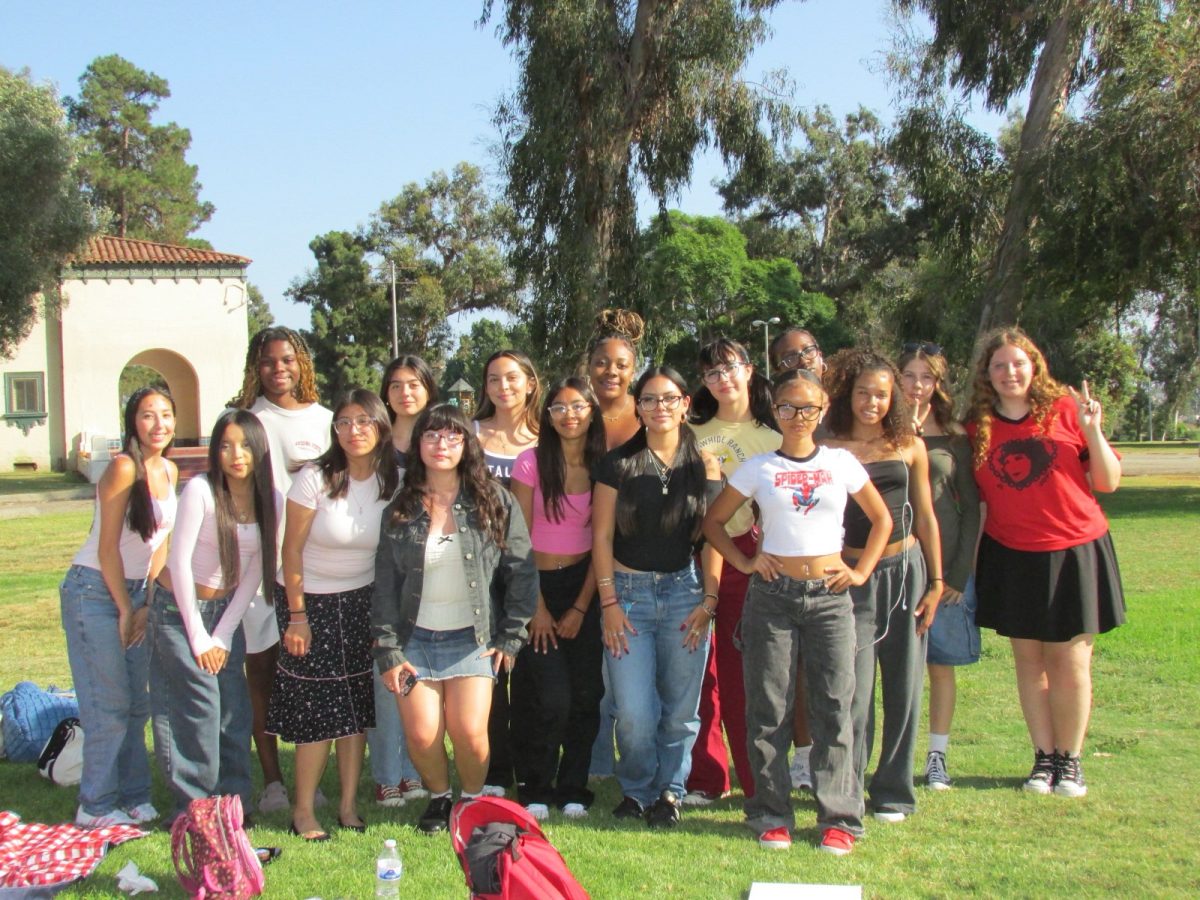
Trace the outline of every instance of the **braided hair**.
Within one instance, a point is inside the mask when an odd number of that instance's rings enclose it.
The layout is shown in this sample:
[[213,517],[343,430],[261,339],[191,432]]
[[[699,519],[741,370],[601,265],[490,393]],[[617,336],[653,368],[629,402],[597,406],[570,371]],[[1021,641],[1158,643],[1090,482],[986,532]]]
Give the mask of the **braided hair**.
[[296,356],[301,376],[292,394],[299,403],[319,403],[314,364],[309,348],[303,337],[292,329],[281,326],[270,326],[259,331],[250,339],[245,361],[243,383],[240,393],[228,402],[226,406],[249,409],[262,392],[259,371],[260,358],[265,347],[271,342],[282,341],[290,344]]
[[619,340],[628,347],[636,363],[638,356],[638,348],[645,332],[645,321],[637,312],[620,308],[605,308],[597,314],[593,328],[593,334],[587,346],[584,361],[585,367],[599,347],[608,340]]

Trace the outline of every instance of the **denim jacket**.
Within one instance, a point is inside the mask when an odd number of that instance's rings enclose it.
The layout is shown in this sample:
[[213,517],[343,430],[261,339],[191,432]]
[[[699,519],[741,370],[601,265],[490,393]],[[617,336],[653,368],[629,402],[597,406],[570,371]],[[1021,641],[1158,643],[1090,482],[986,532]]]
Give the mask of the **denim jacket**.
[[[505,550],[501,550],[480,526],[473,503],[460,491],[453,505],[453,514],[463,541],[463,557],[477,645],[495,649],[515,656],[527,640],[527,625],[536,609],[538,588],[529,535],[523,516],[508,490],[496,485],[506,516]],[[390,523],[394,506],[390,504],[383,514],[383,523],[377,555],[371,618],[375,660],[381,674],[406,661],[404,650],[415,627],[422,595],[425,547],[431,521],[425,509],[416,518],[398,525]]]

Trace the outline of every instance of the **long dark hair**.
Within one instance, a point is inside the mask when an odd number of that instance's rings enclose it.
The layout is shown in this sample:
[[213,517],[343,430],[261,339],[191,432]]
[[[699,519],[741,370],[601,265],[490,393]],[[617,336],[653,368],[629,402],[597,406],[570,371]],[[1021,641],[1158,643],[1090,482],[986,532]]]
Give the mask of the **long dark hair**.
[[525,425],[532,434],[537,435],[539,426],[538,412],[541,401],[541,383],[532,362],[526,354],[513,349],[505,349],[494,353],[486,360],[483,372],[484,382],[480,390],[481,402],[473,418],[477,421],[483,421],[496,415],[496,408],[487,393],[487,385],[488,371],[492,363],[502,358],[507,358],[516,362],[532,385],[532,389],[527,395],[520,423]]
[[349,487],[348,460],[340,444],[334,423],[345,408],[351,405],[359,405],[372,420],[377,430],[378,441],[371,455],[371,467],[378,481],[380,499],[390,499],[399,483],[391,437],[391,427],[384,404],[375,393],[364,388],[353,388],[339,396],[334,406],[330,430],[331,443],[328,449],[313,461],[322,473],[329,497],[334,499],[347,495]]
[[597,399],[586,378],[575,376],[557,380],[547,391],[541,408],[539,441],[534,450],[538,468],[539,486],[542,494],[544,511],[547,519],[558,522],[564,518],[562,509],[565,496],[565,466],[560,435],[554,427],[550,409],[559,393],[566,389],[576,390],[591,407],[591,415],[583,446],[583,462],[590,473],[593,466],[606,453],[606,433]]
[[500,487],[492,477],[484,461],[483,450],[469,422],[459,407],[449,403],[426,406],[414,424],[413,439],[405,456],[404,482],[390,507],[389,523],[395,525],[414,520],[424,512],[423,500],[427,483],[427,469],[420,455],[421,437],[427,431],[452,431],[463,435],[462,455],[457,468],[460,480],[460,490],[474,505],[482,529],[498,547],[504,548],[507,523],[505,508],[500,498]]
[[[661,519],[653,523],[645,523],[639,518],[636,501],[631,492],[618,490],[616,513],[617,527],[628,536],[644,530],[656,534],[686,527],[694,540],[699,537],[701,523],[706,511],[705,468],[699,445],[692,431],[681,421],[673,478],[680,478],[685,490],[669,497]],[[646,426],[643,422],[636,433],[624,444],[613,452],[617,453],[616,469],[619,485],[624,485],[630,478],[657,473],[646,438]],[[683,396],[689,396],[686,383],[681,375],[670,366],[660,365],[648,368],[639,378],[632,389],[635,402],[640,399],[648,381],[656,377],[665,377],[675,385]]]
[[228,406],[239,408],[251,408],[262,391],[258,367],[261,354],[266,345],[276,340],[290,343],[296,356],[300,377],[293,391],[294,398],[301,403],[319,403],[314,365],[309,347],[302,336],[292,329],[281,326],[270,326],[259,331],[250,339],[244,365],[243,383],[240,393],[229,401]]
[[[149,541],[157,529],[157,525],[144,457],[137,429],[137,415],[140,404],[147,396],[160,395],[168,401],[174,415],[176,404],[168,389],[159,385],[144,387],[134,392],[125,405],[123,418],[124,436],[123,452],[131,458],[135,465],[135,477],[127,507],[126,517],[129,528],[140,536],[145,541]],[[174,442],[174,435],[163,451],[164,458]]]
[[245,409],[226,409],[216,420],[209,443],[207,477],[214,499],[219,555],[224,586],[231,590],[241,579],[235,510],[225,474],[220,462],[221,445],[229,425],[240,426],[253,460],[252,487],[255,518],[259,528],[264,598],[269,603],[273,602],[273,593],[270,588],[276,573],[276,547],[277,513],[274,498],[273,470],[267,433],[257,416]]
[[[727,338],[719,338],[702,347],[699,354],[698,365],[702,376],[708,369],[732,363],[751,365],[748,351],[740,342]],[[747,386],[750,411],[752,417],[757,424],[778,431],[773,413],[770,381],[754,367]],[[689,420],[696,424],[703,424],[711,420],[719,411],[719,403],[702,379],[701,386],[693,397]]]
[[431,405],[439,401],[439,392],[432,369],[421,357],[409,354],[404,354],[393,359],[384,370],[379,395],[384,405],[391,423],[395,424],[396,414],[390,404],[388,397],[389,382],[393,374],[401,368],[409,368],[415,373],[427,392],[427,405]]
[[915,437],[909,405],[899,386],[899,373],[888,359],[870,350],[848,348],[839,351],[826,361],[827,369],[824,380],[829,399],[829,408],[825,420],[834,437],[847,438],[851,434],[854,422],[851,400],[856,380],[863,373],[877,371],[887,372],[893,378],[888,412],[882,419],[883,438],[891,448],[907,447]]

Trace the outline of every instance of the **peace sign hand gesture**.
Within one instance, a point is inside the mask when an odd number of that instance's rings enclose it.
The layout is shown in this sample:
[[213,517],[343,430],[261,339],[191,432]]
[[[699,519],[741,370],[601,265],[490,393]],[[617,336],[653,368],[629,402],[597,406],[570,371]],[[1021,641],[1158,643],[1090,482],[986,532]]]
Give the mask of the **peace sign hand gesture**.
[[1067,389],[1076,406],[1079,423],[1082,428],[1092,428],[1099,429],[1101,425],[1102,411],[1100,403],[1091,396],[1088,383],[1085,379],[1081,385],[1081,390],[1078,391],[1068,385]]

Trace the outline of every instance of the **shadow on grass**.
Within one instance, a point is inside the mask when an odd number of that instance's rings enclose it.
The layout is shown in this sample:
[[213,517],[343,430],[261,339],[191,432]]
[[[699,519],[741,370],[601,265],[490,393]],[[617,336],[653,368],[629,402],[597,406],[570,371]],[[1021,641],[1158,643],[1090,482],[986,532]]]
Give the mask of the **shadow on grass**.
[[1126,482],[1116,493],[1097,495],[1106,514],[1110,519],[1122,517],[1181,517],[1193,514],[1200,504],[1200,485],[1166,486],[1140,486]]

